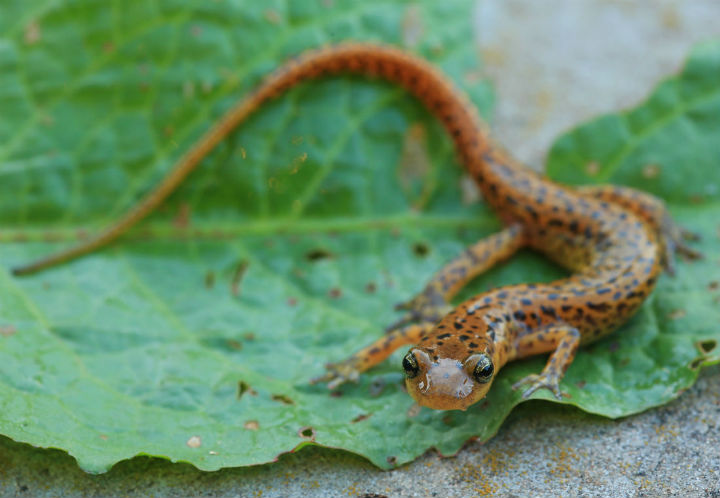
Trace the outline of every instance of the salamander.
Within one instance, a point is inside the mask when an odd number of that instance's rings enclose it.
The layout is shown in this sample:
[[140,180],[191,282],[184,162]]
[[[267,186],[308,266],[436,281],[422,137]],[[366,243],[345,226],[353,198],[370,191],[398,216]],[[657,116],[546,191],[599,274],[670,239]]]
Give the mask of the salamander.
[[[169,171],[159,184],[115,224],[83,243],[14,270],[17,275],[31,273],[85,254],[108,244],[157,207],[219,142],[263,103],[304,80],[342,73],[378,77],[404,87],[444,124],[464,166],[480,188],[484,198],[504,223],[505,229],[472,245],[438,272],[418,295],[397,307],[406,313],[380,338],[343,361],[327,364],[327,374],[312,380],[327,382],[330,388],[353,379],[388,357],[396,348],[413,345],[401,361],[408,393],[421,405],[436,409],[465,409],[485,396],[499,371],[507,362],[544,353],[551,353],[544,369],[519,381],[513,388],[526,387],[522,396],[527,397],[539,389],[547,389],[561,399],[560,382],[580,346],[610,333],[634,314],[653,289],[664,267],[672,273],[675,251],[693,259],[701,256],[683,241],[694,237],[673,222],[662,201],[648,194],[625,187],[607,185],[572,188],[552,181],[517,162],[489,136],[488,130],[466,96],[429,63],[400,49],[375,44],[347,43],[306,52],[279,67],[259,87],[228,111]],[[449,301],[473,277],[513,255],[520,247],[536,250],[571,271],[570,277],[552,282],[503,286],[472,297],[453,308]]]

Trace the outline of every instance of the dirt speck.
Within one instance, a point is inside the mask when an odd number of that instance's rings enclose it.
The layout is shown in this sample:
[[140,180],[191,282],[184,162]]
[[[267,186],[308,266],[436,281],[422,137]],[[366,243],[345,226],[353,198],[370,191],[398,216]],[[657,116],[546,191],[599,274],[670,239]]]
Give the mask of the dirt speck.
[[595,176],[599,173],[600,167],[599,163],[595,161],[590,161],[592,162],[587,163],[585,167],[585,169],[586,173],[590,176]]
[[249,430],[258,430],[260,426],[259,427],[259,422],[255,420],[248,420],[250,421],[246,421],[243,425],[244,429]]
[[686,310],[682,309],[677,309],[670,311],[667,316],[669,319],[673,320],[682,318],[686,316]]
[[27,45],[33,45],[37,43],[41,40],[41,32],[40,27],[37,21],[33,20],[25,26],[24,40]]
[[201,446],[202,442],[200,436],[195,435],[191,437],[187,440],[186,445],[191,448],[197,448]]
[[649,179],[654,179],[659,175],[660,171],[660,166],[656,164],[648,164],[643,167],[642,174],[644,178]]

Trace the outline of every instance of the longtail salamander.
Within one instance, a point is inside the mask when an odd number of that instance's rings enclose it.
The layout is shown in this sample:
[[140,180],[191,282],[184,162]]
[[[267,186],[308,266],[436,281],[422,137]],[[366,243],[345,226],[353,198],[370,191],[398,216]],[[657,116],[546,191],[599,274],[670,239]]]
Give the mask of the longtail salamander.
[[[468,99],[428,62],[395,48],[370,44],[348,43],[306,52],[278,68],[252,93],[233,107],[178,161],[156,188],[116,223],[90,240],[13,271],[17,274],[30,273],[76,257],[108,244],[158,206],[220,141],[260,105],[303,80],[346,72],[381,78],[396,83],[418,98],[444,124],[467,170],[479,186],[487,203],[498,213],[506,229],[476,243],[439,271],[418,296],[399,306],[407,312],[383,337],[341,362],[328,365],[327,374],[313,381],[327,381],[330,387],[357,378],[359,374],[387,358],[398,347],[413,345],[402,361],[408,391],[419,404],[437,409],[464,409],[485,396],[499,370],[509,361],[543,353],[552,353],[543,371],[520,380],[514,387],[526,386],[525,398],[542,387],[562,398],[559,382],[571,364],[579,346],[610,333],[630,317],[652,291],[663,268],[672,272],[674,251],[692,258],[701,256],[682,242],[693,237],[673,223],[660,199],[626,187],[594,186],[573,189],[553,182],[516,162],[489,138],[486,128]],[[507,285],[473,297],[452,309],[448,301],[471,279],[524,247],[533,248],[572,272],[571,277],[544,284]]]

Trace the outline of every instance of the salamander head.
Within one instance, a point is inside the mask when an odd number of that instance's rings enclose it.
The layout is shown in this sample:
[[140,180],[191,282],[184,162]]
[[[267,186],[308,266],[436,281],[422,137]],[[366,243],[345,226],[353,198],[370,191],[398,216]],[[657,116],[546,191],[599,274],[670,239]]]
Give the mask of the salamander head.
[[442,355],[439,349],[432,350],[422,347],[414,347],[405,356],[402,363],[406,378],[405,380],[408,391],[418,404],[440,410],[464,409],[485,397],[493,381],[495,370],[492,355],[485,350],[461,356]]

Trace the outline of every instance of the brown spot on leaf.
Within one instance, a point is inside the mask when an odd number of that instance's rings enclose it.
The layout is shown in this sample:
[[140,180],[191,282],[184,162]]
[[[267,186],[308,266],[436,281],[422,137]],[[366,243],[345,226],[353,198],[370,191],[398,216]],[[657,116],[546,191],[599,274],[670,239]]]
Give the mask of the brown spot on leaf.
[[291,306],[291,307],[296,305],[297,303],[297,299],[294,297],[289,297],[287,301],[288,305]]
[[295,403],[292,399],[285,395],[281,394],[273,394],[271,397],[272,400],[282,403],[286,405],[294,405]]
[[298,435],[302,438],[306,439],[315,440],[316,434],[314,428],[309,426],[305,426],[307,427],[301,427],[298,431]]
[[17,329],[12,325],[0,325],[0,336],[4,337],[8,337],[14,335],[17,331]]
[[709,340],[698,341],[696,344],[697,348],[705,355],[709,354],[715,349],[717,345],[717,341],[713,339],[707,339]]
[[240,350],[242,350],[242,343],[234,339],[228,339],[226,342],[228,348],[239,351]]
[[37,21],[33,20],[26,25],[24,33],[24,40],[27,45],[33,45],[37,43],[41,40],[41,32],[40,27]]
[[249,264],[246,260],[240,260],[236,265],[233,273],[233,277],[231,281],[231,292],[233,296],[238,297],[240,294],[240,286],[242,279],[245,274]]
[[414,254],[419,257],[423,257],[427,255],[428,254],[430,250],[429,246],[425,243],[423,242],[418,242],[414,244],[413,243],[412,249]]
[[281,18],[278,12],[272,9],[268,9],[264,11],[264,16],[266,20],[272,24],[276,25],[280,23],[281,22]]
[[413,123],[407,130],[404,137],[403,148],[398,169],[398,175],[401,187],[409,199],[414,199],[411,206],[415,209],[420,209],[425,205],[434,186],[434,182],[428,180],[428,176],[431,170],[431,163],[427,148],[427,131],[422,123]]
[[376,291],[377,287],[375,283],[373,282],[368,282],[365,287],[365,291],[368,293],[373,293]]
[[189,204],[185,202],[181,203],[175,216],[173,220],[173,227],[180,229],[185,229],[188,227],[190,222],[191,208]]
[[367,419],[371,417],[373,415],[371,414],[359,414],[359,415],[352,419],[351,422],[352,423],[357,423]]
[[207,289],[211,289],[214,287],[215,281],[215,273],[210,270],[206,272],[205,277],[205,286]]
[[581,380],[577,382],[576,385],[579,389],[583,389],[586,385],[588,383],[584,380]]
[[247,393],[250,395],[255,395],[258,393],[253,389],[252,389],[250,385],[244,381],[240,380],[242,381],[238,381],[237,399],[240,400],[245,393]]
[[335,287],[331,289],[330,289],[329,293],[328,293],[331,298],[336,299],[341,297],[342,295],[342,290],[339,288]]
[[246,421],[243,425],[244,429],[249,430],[258,430],[259,428],[259,422],[255,420],[248,420],[250,421]]
[[316,261],[324,259],[332,259],[334,256],[334,254],[328,250],[323,248],[316,248],[311,250],[306,253],[306,258],[310,261]]

